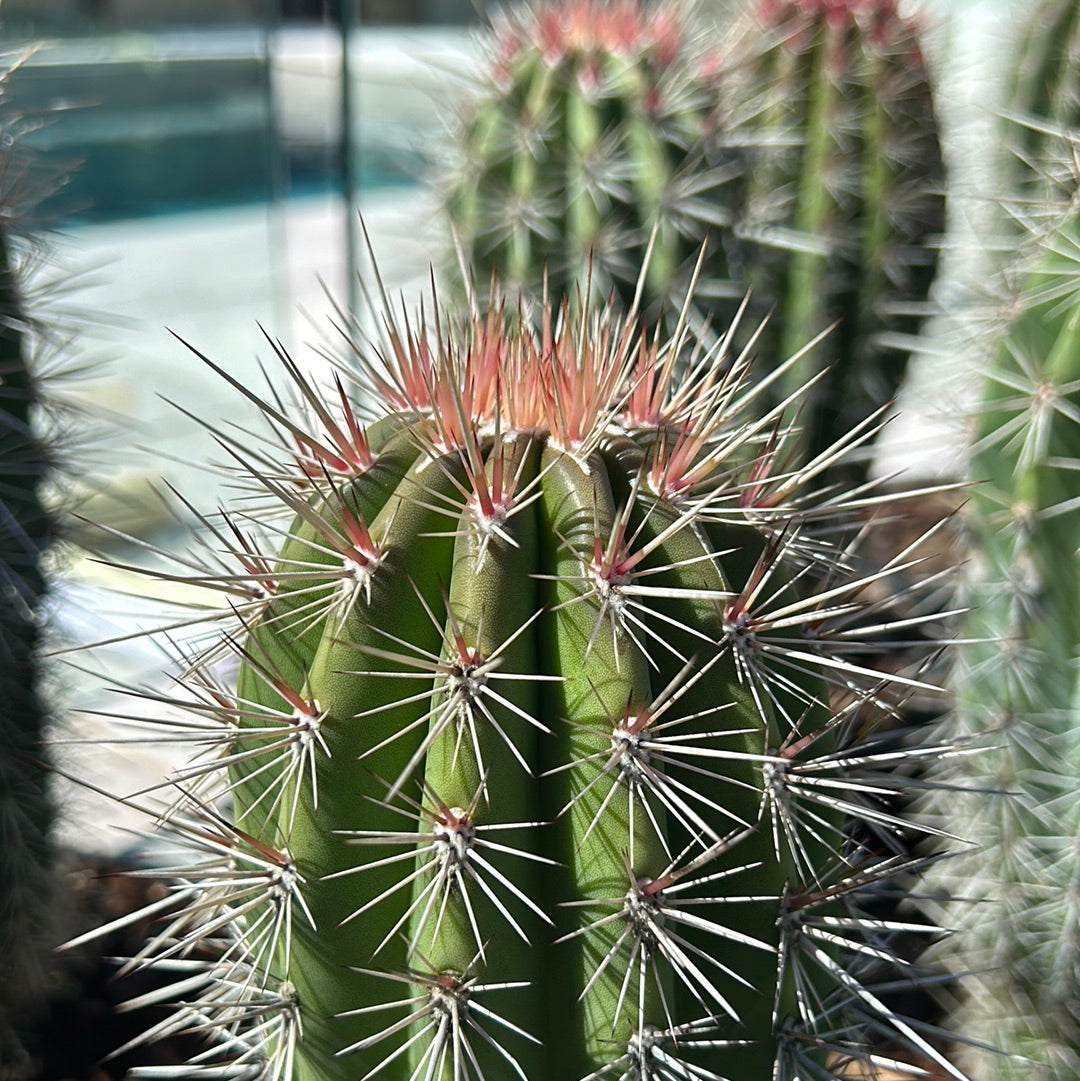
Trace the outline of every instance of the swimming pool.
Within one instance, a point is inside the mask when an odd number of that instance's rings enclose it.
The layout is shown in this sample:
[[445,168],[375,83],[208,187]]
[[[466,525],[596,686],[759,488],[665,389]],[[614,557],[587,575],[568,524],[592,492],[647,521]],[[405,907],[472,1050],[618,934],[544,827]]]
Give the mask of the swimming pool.
[[[46,205],[50,217],[61,221],[98,222],[212,208],[341,189],[344,173],[340,37],[321,27],[290,26],[270,32],[257,27],[172,31],[63,41],[36,48],[11,77],[6,96],[11,108],[44,118],[26,140],[67,175],[67,183]],[[464,30],[365,28],[349,37],[354,112],[347,145],[358,191],[416,185],[427,168],[427,152],[442,123],[433,102],[446,100],[448,71],[463,64],[468,38]]]

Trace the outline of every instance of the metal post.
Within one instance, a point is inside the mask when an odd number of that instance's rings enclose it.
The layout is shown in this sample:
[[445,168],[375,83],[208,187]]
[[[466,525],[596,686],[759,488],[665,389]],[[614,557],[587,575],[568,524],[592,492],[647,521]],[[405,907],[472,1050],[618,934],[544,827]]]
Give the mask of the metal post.
[[357,113],[356,91],[353,76],[352,48],[359,25],[358,0],[338,0],[336,8],[341,45],[341,97],[340,104],[342,129],[340,148],[345,219],[344,226],[345,246],[346,296],[351,310],[357,310],[359,298],[358,257],[360,234],[357,202],[358,198],[359,144],[353,145],[354,124]]

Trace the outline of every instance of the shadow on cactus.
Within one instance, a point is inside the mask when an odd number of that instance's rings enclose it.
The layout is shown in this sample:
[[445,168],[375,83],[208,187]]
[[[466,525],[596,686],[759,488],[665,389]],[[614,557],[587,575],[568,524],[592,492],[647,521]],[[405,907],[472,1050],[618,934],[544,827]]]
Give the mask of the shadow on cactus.
[[[889,987],[918,979],[910,965],[880,976],[898,938],[936,933],[919,924],[866,917],[859,899],[914,868],[898,851],[888,796],[906,787],[894,748],[877,742],[873,727],[927,681],[924,663],[890,676],[865,666],[860,655],[893,621],[873,585],[910,562],[905,553],[869,578],[851,573],[847,541],[871,496],[814,498],[806,488],[833,455],[790,469],[774,415],[758,416],[747,354],[728,355],[728,341],[703,348],[682,326],[669,341],[643,336],[612,309],[572,317],[566,307],[529,316],[495,302],[465,319],[444,311],[409,325],[382,296],[371,312],[384,329],[374,341],[357,321],[345,327],[356,345],[324,389],[277,347],[297,408],[280,387],[262,398],[205,357],[267,424],[261,446],[247,423],[217,433],[247,491],[232,510],[202,519],[204,543],[161,574],[199,584],[209,597],[203,612],[177,611],[174,628],[202,619],[209,631],[183,651],[179,692],[144,692],[184,714],[161,723],[117,719],[122,737],[193,744],[194,760],[159,787],[179,796],[160,821],[169,838],[192,852],[142,962],[175,968],[177,1012],[147,1037],[196,1028],[211,1040],[200,1066],[208,1075],[284,1079],[603,1079],[836,1077],[884,1064],[919,1078],[927,1062],[959,1080],[933,1035],[889,1006]],[[914,766],[954,754],[954,747],[922,744],[898,755]]]

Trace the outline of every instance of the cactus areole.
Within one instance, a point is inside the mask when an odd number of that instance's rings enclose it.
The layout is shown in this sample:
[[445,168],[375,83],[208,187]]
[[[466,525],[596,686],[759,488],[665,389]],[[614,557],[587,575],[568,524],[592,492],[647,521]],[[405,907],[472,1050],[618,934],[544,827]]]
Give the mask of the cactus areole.
[[[925,1056],[935,1052],[866,986],[852,960],[883,927],[858,915],[854,898],[892,872],[886,844],[853,843],[848,820],[861,816],[868,837],[897,828],[878,798],[895,754],[842,750],[890,698],[890,680],[861,666],[850,639],[882,623],[816,521],[828,511],[831,536],[853,505],[816,506],[804,487],[822,462],[791,471],[774,416],[759,417],[745,357],[695,345],[684,330],[661,342],[614,312],[511,314],[494,302],[488,311],[417,327],[386,314],[381,346],[365,339],[326,395],[280,354],[304,408],[295,415],[216,369],[261,410],[288,460],[219,432],[262,495],[209,525],[218,568],[224,549],[242,569],[186,575],[225,592],[230,603],[207,614],[230,627],[186,667],[190,732],[171,722],[170,738],[193,739],[201,752],[168,783],[186,793],[165,824],[198,854],[156,950],[179,969],[177,1028],[199,1027],[222,1037],[205,1059],[234,1077],[313,1081],[796,1078],[870,1052],[852,1039],[869,1010],[877,1033]],[[236,687],[222,682],[220,660],[239,656]],[[357,402],[374,402],[380,415],[362,424]]]

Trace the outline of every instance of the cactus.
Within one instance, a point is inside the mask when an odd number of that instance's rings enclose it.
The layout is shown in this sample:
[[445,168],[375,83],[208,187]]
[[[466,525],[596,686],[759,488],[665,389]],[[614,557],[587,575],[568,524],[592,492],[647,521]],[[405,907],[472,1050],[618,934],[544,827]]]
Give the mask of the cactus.
[[1080,80],[1077,61],[1080,56],[1080,5],[1074,0],[1042,0],[1025,13],[1023,31],[1018,37],[1008,101],[1006,139],[1022,166],[1017,181],[1024,212],[1067,204],[1075,195],[1077,186],[1074,160],[1076,131],[1080,130]]
[[830,323],[838,323],[826,349],[807,356],[805,364],[791,370],[780,395],[806,381],[812,369],[827,369],[812,395],[801,405],[807,451],[813,455],[892,398],[902,381],[913,340],[927,311],[938,260],[936,243],[945,226],[944,171],[930,76],[920,47],[918,23],[899,14],[894,0],[759,0],[755,20],[765,40],[749,70],[744,92],[762,103],[753,127],[758,145],[745,181],[744,208],[736,217],[747,277],[762,313],[774,309],[772,339],[763,347],[768,355],[785,357]]
[[801,401],[805,456],[818,454],[892,398],[905,371],[910,337],[919,328],[938,260],[933,242],[944,226],[943,169],[930,86],[913,22],[898,15],[891,0],[856,0],[830,4],[761,2],[754,21],[731,40],[714,42],[703,31],[692,32],[680,7],[669,2],[649,9],[638,0],[564,0],[515,9],[490,31],[491,80],[472,102],[457,137],[459,161],[442,197],[467,265],[482,283],[493,270],[515,287],[571,296],[592,253],[595,291],[602,297],[613,287],[628,305],[649,250],[643,307],[650,318],[684,292],[701,254],[696,325],[729,326],[749,286],[756,316],[777,313],[757,345],[774,368],[834,321],[840,323],[827,345],[790,368],[773,404],[827,368],[814,391]]
[[[16,232],[26,227],[27,204],[41,194],[18,140],[20,121],[6,113],[0,120],[0,1062],[15,1069],[24,1053],[16,1032],[42,1000],[51,941],[52,851],[50,836],[54,813],[46,773],[41,767],[48,713],[44,699],[41,657],[46,587],[43,558],[55,534],[55,523],[43,501],[42,488],[52,464],[52,454],[39,429],[40,391],[34,368],[33,328],[23,298],[23,274],[27,261],[26,246],[16,246]],[[9,72],[9,59],[0,78],[0,96]]]
[[612,289],[630,306],[647,249],[652,242],[643,306],[654,318],[663,304],[679,308],[707,233],[725,225],[723,200],[714,193],[729,177],[717,144],[719,51],[702,38],[679,5],[667,2],[648,8],[639,0],[558,0],[506,10],[488,32],[489,71],[457,129],[454,170],[446,181],[443,203],[472,278],[484,284],[493,270],[506,287],[540,295],[545,285],[556,300],[573,296],[590,271],[595,297],[602,301]]
[[[193,851],[172,895],[154,904],[166,922],[137,961],[175,967],[177,1012],[154,1032],[202,1030],[217,1037],[197,1063],[215,1076],[338,1081],[410,1079],[823,1078],[887,1063],[916,1078],[930,1061],[955,1078],[964,1077],[875,983],[896,939],[928,929],[865,915],[859,901],[914,867],[898,853],[889,796],[906,785],[873,729],[925,677],[920,667],[890,677],[864,667],[859,653],[889,622],[884,601],[864,599],[906,556],[866,578],[853,574],[840,534],[865,500],[813,499],[806,487],[832,457],[789,468],[774,414],[756,418],[747,355],[695,348],[684,327],[672,341],[642,334],[616,311],[544,310],[539,327],[497,305],[458,319],[435,304],[432,325],[410,324],[384,307],[381,345],[360,333],[328,396],[278,349],[302,409],[287,410],[279,390],[263,399],[204,356],[263,415],[270,432],[261,444],[248,423],[217,433],[253,490],[225,517],[205,516],[206,548],[157,573],[224,594],[201,614],[218,631],[184,650],[180,693],[147,692],[169,711],[122,736],[193,743],[195,758],[161,787],[181,796],[160,819],[171,840]],[[950,747],[920,744],[899,756],[915,764],[951,754]],[[361,423],[363,401],[376,403],[376,417]]]
[[[943,918],[967,930],[945,955],[952,969],[977,971],[958,1007],[956,1028],[1009,1053],[1008,1059],[972,1052],[972,1074],[993,1078],[1065,1081],[1080,1075],[1080,939],[1077,916],[1080,869],[1080,684],[1077,661],[1080,638],[1080,571],[1076,550],[1080,531],[1080,307],[1080,222],[1074,210],[1061,222],[1033,268],[1029,261],[1012,324],[994,347],[980,407],[973,450],[971,614],[956,679],[958,708],[952,724],[983,735],[993,749],[966,760],[946,777],[984,792],[971,806],[972,824],[966,830],[979,848],[949,868],[948,887],[961,880],[968,905],[949,908]],[[953,824],[963,814],[956,802],[940,812]]]

